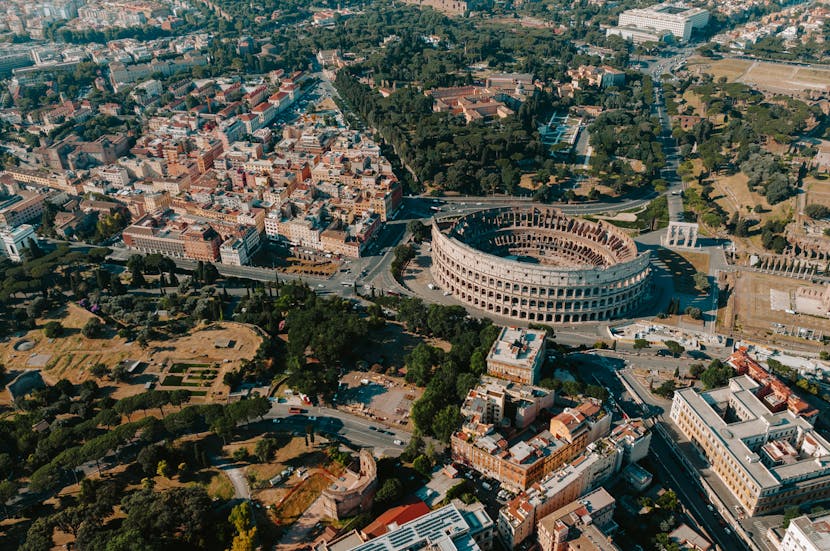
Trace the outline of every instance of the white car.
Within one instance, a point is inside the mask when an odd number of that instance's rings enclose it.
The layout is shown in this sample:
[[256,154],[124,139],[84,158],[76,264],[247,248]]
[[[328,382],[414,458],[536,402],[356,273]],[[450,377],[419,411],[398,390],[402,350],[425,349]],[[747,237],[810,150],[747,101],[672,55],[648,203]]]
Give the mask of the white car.
[[403,441],[399,439],[396,439],[392,442],[396,445],[403,445]]
[[317,419],[317,417],[315,416],[308,416],[308,420],[311,421],[316,421]]

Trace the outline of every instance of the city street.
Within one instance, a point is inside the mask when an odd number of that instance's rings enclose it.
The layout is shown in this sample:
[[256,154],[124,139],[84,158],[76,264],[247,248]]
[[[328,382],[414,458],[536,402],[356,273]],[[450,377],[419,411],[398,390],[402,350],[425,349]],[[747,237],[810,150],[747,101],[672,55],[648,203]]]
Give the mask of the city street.
[[[698,480],[697,470],[689,468],[689,462],[678,457],[679,450],[663,431],[654,425],[662,423],[661,418],[667,417],[671,402],[654,396],[639,384],[636,378],[631,375],[626,364],[639,368],[654,367],[660,362],[664,362],[663,369],[673,369],[674,365],[665,365],[666,358],[649,355],[621,358],[607,357],[614,353],[600,351],[606,356],[582,354],[576,358],[584,362],[583,377],[589,371],[597,382],[609,390],[615,399],[610,400],[611,405],[632,418],[641,416],[642,409],[638,404],[641,400],[647,403],[648,411],[646,416],[653,425],[650,456],[660,471],[655,474],[669,487],[674,489],[684,507],[706,532],[708,537],[725,550],[746,549],[744,542],[734,534],[725,530],[726,523],[706,497]],[[621,382],[620,377],[624,377],[628,387],[633,389],[637,396],[633,396]],[[602,369],[590,369],[591,364]]]
[[[399,428],[391,429],[382,424],[330,408],[311,406],[302,406],[303,414],[291,414],[289,410],[292,406],[285,404],[274,404],[271,409],[264,417],[274,423],[275,430],[281,429],[304,434],[307,425],[312,424],[316,433],[327,435],[334,435],[345,442],[356,446],[373,448],[376,455],[399,456],[411,437],[411,433]],[[394,440],[400,440],[402,445],[395,444]]]

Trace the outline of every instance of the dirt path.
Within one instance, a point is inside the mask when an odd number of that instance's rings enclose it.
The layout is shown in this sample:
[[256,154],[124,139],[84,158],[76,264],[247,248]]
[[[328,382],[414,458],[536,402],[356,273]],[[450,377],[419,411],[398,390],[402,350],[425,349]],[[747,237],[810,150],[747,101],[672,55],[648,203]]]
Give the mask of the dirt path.
[[290,528],[275,547],[275,551],[293,551],[300,548],[304,548],[310,543],[309,534],[315,529],[315,525],[323,519],[323,499],[321,495],[312,503],[302,516]]
[[235,463],[227,463],[226,458],[215,457],[211,457],[211,464],[219,469],[227,475],[233,485],[234,491],[234,498],[249,499],[251,498],[250,488],[245,474],[244,467],[237,466]]

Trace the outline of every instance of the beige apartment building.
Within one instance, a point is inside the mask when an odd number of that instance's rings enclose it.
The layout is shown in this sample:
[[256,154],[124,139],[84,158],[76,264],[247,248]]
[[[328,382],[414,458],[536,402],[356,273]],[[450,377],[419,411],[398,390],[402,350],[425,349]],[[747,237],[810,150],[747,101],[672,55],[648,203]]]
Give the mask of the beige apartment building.
[[830,443],[815,431],[809,422],[787,410],[772,413],[756,395],[759,384],[744,374],[730,380],[728,386],[701,393],[689,388],[675,391],[670,418],[704,455],[719,478],[750,516],[762,515],[780,511],[789,506],[825,500],[830,496]]
[[602,531],[614,527],[613,515],[616,501],[604,488],[600,487],[539,520],[537,524],[538,541],[543,551],[565,551],[614,550],[618,549]]
[[500,509],[497,526],[500,538],[507,549],[514,549],[533,535],[539,521],[579,498],[601,484],[620,471],[623,465],[643,458],[648,453],[651,437],[641,420],[629,420],[615,427],[609,436],[593,442],[579,455],[571,461],[550,473],[541,481],[533,484]]
[[498,431],[492,423],[482,423],[477,414],[465,421],[461,431],[455,433],[451,439],[452,459],[499,481],[502,485],[515,490],[523,490],[543,478],[549,473],[579,455],[595,439],[607,435],[611,426],[611,418],[595,401],[589,400],[573,409],[569,408],[550,420],[550,429],[528,436],[524,433],[510,437]]

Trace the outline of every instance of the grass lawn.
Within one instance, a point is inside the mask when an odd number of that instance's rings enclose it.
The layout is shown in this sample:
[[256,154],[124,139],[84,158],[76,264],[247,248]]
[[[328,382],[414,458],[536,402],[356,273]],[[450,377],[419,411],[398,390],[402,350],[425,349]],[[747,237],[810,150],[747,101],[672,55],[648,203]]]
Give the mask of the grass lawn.
[[227,475],[221,472],[214,475],[207,485],[207,491],[210,496],[225,500],[228,500],[232,498],[234,494],[234,490],[231,482]]

